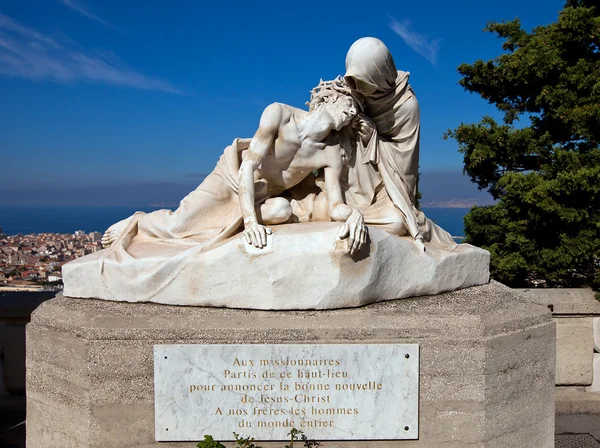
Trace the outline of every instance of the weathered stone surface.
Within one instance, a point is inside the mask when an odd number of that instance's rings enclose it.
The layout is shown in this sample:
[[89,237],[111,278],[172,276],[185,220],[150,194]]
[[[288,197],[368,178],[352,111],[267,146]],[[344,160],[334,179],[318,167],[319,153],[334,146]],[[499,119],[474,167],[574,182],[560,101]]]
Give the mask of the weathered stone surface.
[[519,289],[518,291],[531,298],[534,302],[546,305],[550,308],[557,325],[557,373],[556,382],[557,386],[582,385],[590,385],[593,380],[593,350],[600,351],[600,316],[600,302],[595,299],[595,293],[589,288],[557,288],[555,289]]
[[[243,235],[236,236],[217,248],[194,255],[179,274],[163,288],[141,300],[172,305],[187,305],[260,309],[329,309],[360,306],[380,301],[435,294],[487,283],[489,279],[489,252],[464,243],[451,252],[426,244],[427,252],[420,251],[411,239],[396,236],[376,228],[369,228],[370,242],[365,250],[350,256],[347,252],[345,240],[337,240],[340,223],[308,223],[275,226],[266,248],[258,249],[246,243]],[[66,264],[63,268],[66,297],[95,298],[120,301],[138,301],[139,291],[156,291],[156,286],[132,283],[117,270],[102,275],[99,262],[105,251],[101,251]],[[145,240],[134,258],[122,260],[120,264],[135,263],[135,270],[150,272],[160,256],[166,261],[176,253],[190,248],[186,245],[165,247]]]
[[588,386],[592,384],[593,345],[592,318],[561,318],[556,320],[557,324],[557,352],[556,385],[581,385]]
[[516,290],[530,297],[537,302],[546,304],[551,307],[553,315],[600,315],[600,301],[596,300],[594,291],[590,288],[539,288],[537,289],[518,289]]
[[[590,393],[583,387],[556,387],[556,412],[557,416],[563,414],[594,414],[598,416],[597,418],[600,419],[600,394]],[[600,431],[600,426],[598,426],[598,430]]]
[[[155,443],[154,438],[153,345],[180,343],[281,343],[320,344],[419,343],[421,356],[420,425],[419,441],[353,441],[335,443],[335,448],[492,448],[552,448],[554,443],[554,396],[555,326],[546,307],[537,305],[499,284],[493,283],[430,297],[384,302],[357,309],[277,312],[136,304],[59,297],[42,305],[34,314],[28,329],[27,366],[28,415],[27,422],[27,448],[194,447],[194,443]],[[281,443],[260,442],[266,448],[280,448]]]

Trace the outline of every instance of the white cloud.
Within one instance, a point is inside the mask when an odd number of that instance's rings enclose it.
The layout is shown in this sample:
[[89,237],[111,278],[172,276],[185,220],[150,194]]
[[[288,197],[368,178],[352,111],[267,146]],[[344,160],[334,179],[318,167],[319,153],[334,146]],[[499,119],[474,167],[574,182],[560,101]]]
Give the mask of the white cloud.
[[33,81],[49,81],[65,84],[80,82],[99,83],[147,90],[162,91],[172,93],[182,93],[169,82],[148,76],[129,68],[114,58],[95,52],[89,52],[67,39],[58,40],[23,25],[0,12],[0,76],[24,78]]
[[410,22],[406,21],[400,22],[393,18],[391,18],[390,27],[407,45],[434,65],[436,64],[438,55],[440,48],[441,39],[433,39],[428,35],[419,33],[413,30]]
[[86,17],[103,25],[112,29],[117,30],[115,26],[99,17],[91,12],[90,12],[88,8],[81,3],[74,0],[59,0],[62,4],[70,8]]

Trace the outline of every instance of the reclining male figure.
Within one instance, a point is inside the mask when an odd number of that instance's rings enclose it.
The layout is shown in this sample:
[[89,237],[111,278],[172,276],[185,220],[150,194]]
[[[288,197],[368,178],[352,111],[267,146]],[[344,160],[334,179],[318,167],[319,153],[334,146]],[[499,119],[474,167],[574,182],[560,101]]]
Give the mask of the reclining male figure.
[[[339,131],[353,120],[357,113],[357,105],[351,95],[344,93],[339,79],[321,85],[311,103],[309,112],[288,105],[277,103],[271,104],[263,112],[258,129],[243,160],[239,172],[239,192],[241,209],[245,228],[244,235],[248,243],[260,248],[265,246],[267,234],[272,230],[259,223],[254,204],[254,183],[256,178],[267,180],[269,197],[276,197],[298,184],[314,171],[323,168],[329,209],[329,216],[332,221],[347,222],[341,227],[339,237],[348,239],[348,251],[352,254],[366,242],[367,231],[362,214],[344,203],[341,182],[343,163],[342,151],[331,131]],[[277,214],[290,217],[293,211],[288,201],[277,202],[282,207]]]
[[[112,245],[126,229],[132,233],[119,244],[127,244],[135,235],[166,240],[186,238],[195,239],[217,238],[230,236],[232,218],[241,212],[245,229],[244,235],[248,243],[260,248],[266,246],[267,236],[272,230],[265,226],[287,222],[293,213],[288,200],[280,195],[300,183],[316,170],[324,169],[328,206],[331,220],[345,222],[340,229],[339,238],[348,238],[348,251],[353,254],[366,242],[367,232],[362,214],[344,203],[340,180],[343,164],[342,152],[333,135],[349,124],[357,115],[357,104],[340,79],[321,83],[313,93],[309,111],[278,103],[270,104],[263,112],[258,129],[246,150],[239,140],[226,149],[215,169],[198,188],[183,199],[177,211],[161,210],[146,214],[138,214],[112,225],[101,238],[104,246]],[[232,164],[231,159],[241,159],[239,165]],[[241,147],[240,151],[230,151],[232,146]],[[227,157],[234,152],[236,157]]]

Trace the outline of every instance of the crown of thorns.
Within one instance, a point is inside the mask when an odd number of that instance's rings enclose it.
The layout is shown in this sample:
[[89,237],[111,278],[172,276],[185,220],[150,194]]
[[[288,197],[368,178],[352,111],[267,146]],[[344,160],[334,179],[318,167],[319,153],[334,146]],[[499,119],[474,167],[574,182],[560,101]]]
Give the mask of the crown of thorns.
[[328,81],[324,81],[321,79],[319,84],[311,90],[311,94],[310,101],[306,103],[311,111],[324,102],[328,102],[332,99],[338,100],[337,99],[342,96],[351,96],[356,102],[359,108],[362,109],[362,103],[352,90],[346,83],[342,77],[338,76],[334,80]]

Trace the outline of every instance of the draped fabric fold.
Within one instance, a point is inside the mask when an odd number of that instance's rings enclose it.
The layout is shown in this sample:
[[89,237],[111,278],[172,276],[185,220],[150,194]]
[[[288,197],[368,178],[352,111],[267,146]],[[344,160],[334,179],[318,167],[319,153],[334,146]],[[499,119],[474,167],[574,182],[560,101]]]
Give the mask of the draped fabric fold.
[[406,220],[406,230],[414,239],[419,236],[437,246],[449,250],[455,249],[456,244],[448,233],[427,219],[413,205],[416,197],[420,143],[420,115],[418,102],[409,81],[410,73],[397,70],[391,54],[383,42],[374,38],[361,38],[352,45],[346,57],[346,73],[344,77],[347,84],[361,95],[365,113],[373,122],[376,129],[364,150],[365,162],[376,166],[388,196]]
[[[129,220],[124,229],[113,244],[106,250],[98,261],[103,280],[109,291],[118,291],[122,298],[129,301],[148,301],[175,279],[190,260],[197,254],[214,248],[241,230],[243,222],[238,195],[238,172],[241,164],[242,152],[248,148],[251,139],[235,139],[233,143],[225,149],[214,171],[208,175],[198,188],[184,198],[176,211],[158,210],[151,213],[136,212]],[[267,198],[267,189],[264,183],[258,181],[255,185],[256,203],[263,203]],[[148,255],[159,246],[163,254],[169,255],[156,258]]]
[[[374,191],[386,194],[376,193],[371,203],[366,207],[362,204],[355,201],[353,196],[346,195],[346,201],[348,205],[361,211],[367,224],[383,226],[389,232],[402,236],[408,234],[412,236],[421,235],[425,241],[440,249],[453,250],[457,245],[451,235],[426,217],[423,212],[416,209],[404,186],[406,184],[403,172],[389,145],[382,144],[376,130],[365,147],[359,141],[356,155],[357,161],[354,169],[350,166],[350,184],[354,182],[360,185],[377,185]],[[395,225],[389,226],[395,220],[388,203],[401,214],[403,223],[401,227]]]

